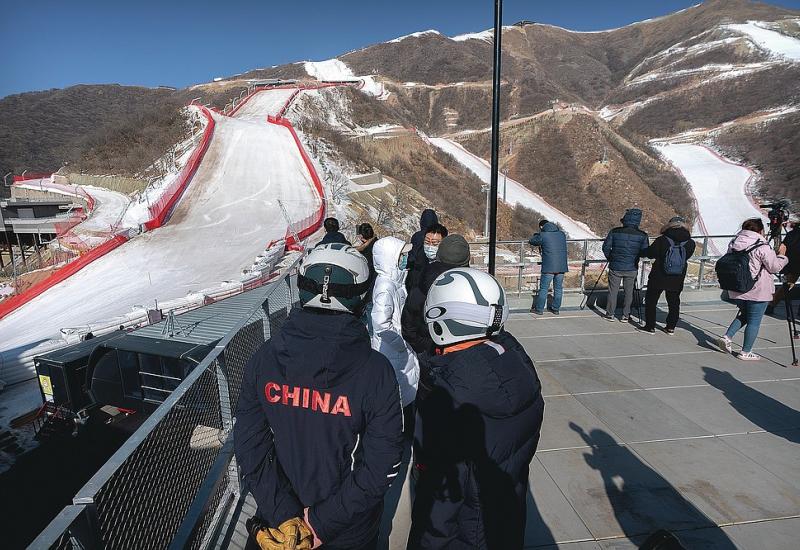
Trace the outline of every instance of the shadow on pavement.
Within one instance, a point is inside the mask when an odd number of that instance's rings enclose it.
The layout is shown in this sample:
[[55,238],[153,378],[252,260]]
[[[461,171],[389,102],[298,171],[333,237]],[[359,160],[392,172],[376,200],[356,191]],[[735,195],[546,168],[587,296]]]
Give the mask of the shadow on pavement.
[[[722,391],[734,409],[750,421],[767,431],[784,438],[793,443],[800,443],[800,433],[787,430],[800,427],[800,412],[763,393],[748,385],[741,382],[729,373],[708,367],[703,367],[704,378],[709,384]],[[775,419],[780,420],[781,429],[776,429]]]
[[735,545],[725,533],[700,510],[687,500],[663,477],[640,459],[629,447],[619,445],[611,435],[601,429],[593,429],[588,433],[571,421],[569,426],[582,437],[592,452],[583,454],[587,464],[601,474],[607,496],[616,519],[625,536],[639,545],[652,533],[662,529],[677,534],[678,539],[682,539],[681,531],[703,529],[708,533],[705,538],[713,539],[713,549],[736,549]]

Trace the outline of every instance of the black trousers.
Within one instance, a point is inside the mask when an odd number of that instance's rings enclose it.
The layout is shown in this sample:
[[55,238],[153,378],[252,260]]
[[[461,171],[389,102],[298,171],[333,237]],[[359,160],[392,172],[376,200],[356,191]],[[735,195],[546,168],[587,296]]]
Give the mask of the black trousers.
[[666,320],[666,329],[674,329],[678,322],[680,311],[680,291],[664,290],[648,286],[645,297],[646,302],[645,315],[645,329],[655,328],[656,318],[657,304],[662,292],[665,292],[668,306],[668,314]]

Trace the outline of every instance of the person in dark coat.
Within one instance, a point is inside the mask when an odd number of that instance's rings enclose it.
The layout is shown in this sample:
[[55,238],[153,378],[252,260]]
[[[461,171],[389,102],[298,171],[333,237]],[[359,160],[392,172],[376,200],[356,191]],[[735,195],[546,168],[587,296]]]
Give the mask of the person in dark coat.
[[329,217],[324,220],[323,225],[326,233],[322,240],[317,244],[319,245],[323,244],[340,243],[348,245],[352,245],[341,232],[340,234],[340,228],[339,221],[333,217]]
[[[408,549],[467,548],[497,550],[522,549],[524,540],[529,467],[538,443],[544,410],[541,385],[532,362],[519,342],[501,327],[508,317],[504,293],[495,280],[493,290],[487,283],[492,276],[469,268],[455,268],[438,277],[428,294],[426,309],[430,333],[442,353],[433,357],[425,385],[420,387],[415,438],[416,482]],[[477,322],[478,318],[493,319],[485,323]],[[472,319],[468,326],[464,324],[465,316]]]
[[409,269],[406,281],[406,287],[409,293],[419,285],[425,271],[430,263],[435,261],[438,247],[444,238],[448,236],[448,231],[446,227],[438,223],[434,223],[428,227],[423,236],[423,245],[412,262],[413,244],[409,256],[409,261],[414,267]]
[[639,257],[649,244],[648,234],[639,229],[642,217],[642,211],[637,208],[627,209],[621,221],[622,226],[612,229],[607,236],[603,244],[602,250],[608,262],[608,284],[609,288],[607,308],[605,318],[613,322],[617,304],[617,296],[621,282],[624,289],[623,315],[621,321],[625,322],[629,321],[635,283],[638,270]]
[[406,288],[410,292],[413,287],[412,284],[418,284],[419,277],[425,265],[429,263],[424,254],[424,243],[425,235],[429,227],[439,222],[438,217],[435,211],[431,209],[424,209],[420,218],[420,229],[412,235],[410,240],[412,247],[408,259],[408,266],[409,274],[406,280]]
[[469,267],[470,255],[469,245],[463,236],[454,234],[444,238],[438,248],[436,259],[426,267],[419,285],[411,290],[405,303],[401,316],[402,336],[417,354],[422,368],[434,351],[433,341],[430,337],[424,315],[424,306],[428,291],[436,278],[446,271],[455,267]]
[[372,349],[366,327],[358,320],[368,277],[367,261],[353,248],[335,244],[315,247],[301,264],[298,280],[302,309],[294,309],[279,331],[257,351],[245,367],[233,433],[235,454],[245,488],[253,495],[257,508],[248,548],[258,548],[259,538],[272,536],[268,528],[279,530],[285,537],[297,532],[306,549],[308,536],[327,550],[376,549],[384,495],[399,472],[403,445],[400,393],[394,371],[387,358]]
[[546,303],[548,290],[552,282],[553,288],[553,298],[550,310],[553,314],[558,315],[562,303],[564,274],[568,272],[566,235],[553,223],[542,219],[539,224],[540,232],[533,235],[529,242],[533,246],[541,247],[541,274],[538,294],[536,300],[532,305],[531,312],[539,315],[543,314]]
[[[800,277],[800,214],[792,214],[788,221],[792,228],[786,235],[782,241],[783,251],[790,262],[782,272],[784,279],[791,290],[794,287]],[[785,291],[783,285],[780,285],[774,295],[771,302],[767,307],[766,314],[773,314],[776,306],[785,299]]]
[[665,270],[665,263],[668,253],[673,246],[682,247],[685,253],[686,261],[692,256],[697,244],[692,240],[684,218],[677,216],[671,219],[661,230],[660,234],[647,249],[643,251],[642,256],[654,259],[648,280],[648,286],[645,296],[646,305],[645,312],[645,324],[641,330],[651,333],[655,332],[657,304],[662,292],[665,292],[668,306],[668,313],[664,330],[668,334],[673,334],[679,318],[680,310],[680,295],[683,289],[688,263],[684,266],[681,274],[668,274]]
[[[367,260],[370,272],[370,280],[374,283],[376,275],[375,271],[372,250],[377,239],[373,228],[370,223],[361,223],[357,228],[357,233],[361,242],[355,247]],[[369,301],[369,296],[366,301]]]

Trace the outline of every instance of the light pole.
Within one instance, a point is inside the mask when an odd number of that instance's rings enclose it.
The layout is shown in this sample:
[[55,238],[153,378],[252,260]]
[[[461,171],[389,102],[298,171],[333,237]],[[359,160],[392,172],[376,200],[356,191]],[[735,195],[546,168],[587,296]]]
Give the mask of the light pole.
[[492,132],[491,155],[491,172],[489,206],[490,213],[489,236],[489,249],[488,270],[490,274],[495,275],[497,229],[496,225],[498,184],[499,154],[500,128],[500,91],[502,24],[502,0],[494,0],[494,46],[492,104]]

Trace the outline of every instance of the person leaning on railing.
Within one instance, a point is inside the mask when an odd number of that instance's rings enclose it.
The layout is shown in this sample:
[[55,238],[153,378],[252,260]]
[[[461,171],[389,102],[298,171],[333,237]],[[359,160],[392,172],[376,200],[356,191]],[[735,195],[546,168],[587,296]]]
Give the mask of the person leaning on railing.
[[665,293],[668,306],[668,313],[664,329],[665,334],[672,335],[678,322],[680,313],[680,296],[683,288],[688,266],[687,260],[694,254],[696,243],[692,240],[684,218],[676,215],[661,229],[661,233],[641,255],[655,260],[649,275],[646,295],[645,324],[641,330],[647,333],[655,333],[657,304],[662,292]]

